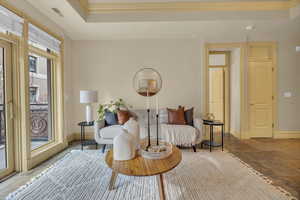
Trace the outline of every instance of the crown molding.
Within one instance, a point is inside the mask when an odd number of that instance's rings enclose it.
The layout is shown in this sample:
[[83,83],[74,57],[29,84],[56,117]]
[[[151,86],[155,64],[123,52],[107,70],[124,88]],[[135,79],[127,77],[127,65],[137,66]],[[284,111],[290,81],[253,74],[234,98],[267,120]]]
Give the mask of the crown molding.
[[[128,12],[151,11],[265,11],[288,10],[293,4],[289,1],[264,1],[256,2],[250,1],[248,2],[172,2],[138,3],[96,3],[88,4],[88,10],[89,14],[94,14],[116,12]],[[297,0],[291,0],[294,1],[299,1]]]
[[80,5],[82,9],[85,13],[85,14],[89,14],[89,5],[90,7],[88,0],[78,0]]
[[295,7],[299,5],[300,5],[300,0],[290,0],[290,7],[293,8],[291,7]]
[[78,0],[82,8],[86,14],[99,14],[104,13],[123,12],[160,11],[223,11],[270,11],[287,10],[300,4],[300,0],[278,1],[255,1],[239,2],[235,1],[221,2],[160,2],[129,3],[91,3],[87,0]]

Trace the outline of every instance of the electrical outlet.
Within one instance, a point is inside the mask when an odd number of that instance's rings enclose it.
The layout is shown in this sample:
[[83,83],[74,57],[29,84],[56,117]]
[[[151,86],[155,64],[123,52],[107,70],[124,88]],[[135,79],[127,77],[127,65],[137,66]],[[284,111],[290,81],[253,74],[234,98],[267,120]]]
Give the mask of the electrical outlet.
[[284,92],[283,96],[286,98],[291,98],[292,97],[292,93],[290,92]]

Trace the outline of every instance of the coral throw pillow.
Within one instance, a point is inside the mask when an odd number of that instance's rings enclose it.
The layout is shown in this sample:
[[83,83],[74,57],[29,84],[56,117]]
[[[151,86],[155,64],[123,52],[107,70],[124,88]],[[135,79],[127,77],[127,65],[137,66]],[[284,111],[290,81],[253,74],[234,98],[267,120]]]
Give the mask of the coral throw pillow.
[[177,109],[171,109],[167,108],[168,114],[168,123],[170,124],[185,125],[186,123],[184,113],[184,107],[180,107]]
[[118,110],[117,113],[118,119],[118,123],[121,125],[125,124],[130,118],[131,116],[130,111],[126,110]]

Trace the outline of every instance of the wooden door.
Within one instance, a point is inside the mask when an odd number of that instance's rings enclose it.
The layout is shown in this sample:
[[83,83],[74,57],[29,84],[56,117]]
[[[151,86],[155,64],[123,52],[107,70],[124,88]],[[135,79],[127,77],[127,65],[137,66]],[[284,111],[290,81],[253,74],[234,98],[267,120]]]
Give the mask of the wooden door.
[[263,44],[265,45],[257,44],[250,44],[248,48],[249,57],[248,58],[248,107],[249,131],[250,137],[272,137],[273,133],[273,73],[273,54],[272,56],[273,49],[273,45]]
[[224,122],[224,113],[225,115],[224,107],[224,68],[220,67],[221,68],[213,67],[209,69],[209,113],[215,114],[214,115],[216,120],[220,120],[220,121]]

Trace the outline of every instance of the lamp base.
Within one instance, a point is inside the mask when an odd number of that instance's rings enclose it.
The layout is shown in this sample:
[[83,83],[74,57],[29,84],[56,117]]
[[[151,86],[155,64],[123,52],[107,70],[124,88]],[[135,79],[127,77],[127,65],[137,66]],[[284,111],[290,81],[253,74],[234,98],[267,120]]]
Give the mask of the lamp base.
[[91,104],[87,104],[86,107],[86,122],[90,123],[91,122],[93,121],[93,113]]

